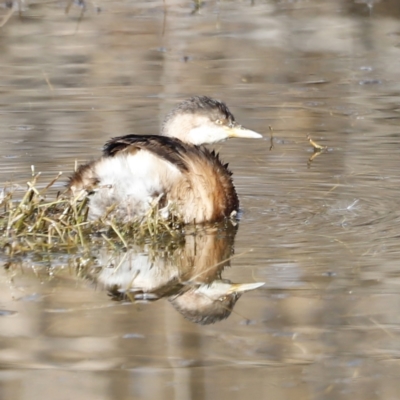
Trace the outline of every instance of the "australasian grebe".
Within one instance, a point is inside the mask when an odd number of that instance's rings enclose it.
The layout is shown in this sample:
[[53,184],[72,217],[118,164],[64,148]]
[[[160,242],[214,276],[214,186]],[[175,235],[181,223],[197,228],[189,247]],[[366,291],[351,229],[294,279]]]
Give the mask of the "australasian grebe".
[[205,96],[196,96],[177,105],[165,118],[160,135],[129,135],[113,138],[104,147],[102,157],[79,167],[70,179],[69,188],[75,196],[84,191],[90,192],[89,218],[94,219],[101,217],[113,206],[117,216],[126,222],[144,214],[157,202],[160,208],[177,213],[185,223],[199,223],[215,221],[229,216],[239,208],[239,201],[227,164],[223,164],[216,153],[201,146],[234,137],[243,138],[262,138],[260,134],[242,127],[236,123],[232,114],[224,103]]

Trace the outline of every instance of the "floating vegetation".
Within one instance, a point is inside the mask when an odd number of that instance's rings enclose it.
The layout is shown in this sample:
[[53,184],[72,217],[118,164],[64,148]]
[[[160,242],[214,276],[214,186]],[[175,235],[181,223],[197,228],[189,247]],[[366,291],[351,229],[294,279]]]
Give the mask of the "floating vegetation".
[[309,159],[307,164],[308,166],[309,169],[311,165],[311,164],[316,157],[323,153],[327,150],[327,146],[325,146],[321,145],[316,142],[308,135],[307,138],[309,142],[313,148],[313,153]]
[[66,193],[49,195],[50,192],[55,192],[54,184],[59,180],[61,173],[43,188],[39,189],[38,181],[41,175],[33,172],[33,176],[27,184],[27,188],[22,194],[13,186],[4,188],[0,194],[0,245],[8,256],[12,256],[29,252],[70,251],[92,246],[94,242],[101,240],[113,247],[128,247],[129,243],[149,242],[161,239],[166,236],[178,239],[182,236],[182,229],[183,225],[179,218],[172,216],[168,219],[161,218],[157,203],[143,216],[133,222],[123,223],[113,216],[112,210],[100,220],[92,221],[88,219],[89,205],[89,197],[87,193],[83,193],[76,197],[72,197]]

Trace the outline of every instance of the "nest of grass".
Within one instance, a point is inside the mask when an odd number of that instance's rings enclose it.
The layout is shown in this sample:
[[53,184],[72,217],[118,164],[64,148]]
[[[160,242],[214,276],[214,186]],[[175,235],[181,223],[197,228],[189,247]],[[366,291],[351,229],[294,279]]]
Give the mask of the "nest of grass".
[[102,240],[114,247],[127,247],[132,243],[159,241],[166,236],[170,238],[181,238],[183,223],[176,216],[166,220],[160,216],[157,204],[152,207],[145,216],[124,224],[112,217],[112,213],[97,221],[88,220],[89,204],[89,194],[80,195],[78,199],[65,194],[58,193],[52,197],[47,194],[54,190],[54,184],[59,180],[61,173],[43,188],[39,189],[37,184],[41,173],[33,174],[31,179],[27,184],[27,189],[21,196],[12,186],[4,188],[0,194],[0,245],[9,256],[30,252],[67,251],[74,251],[92,246],[95,241]]

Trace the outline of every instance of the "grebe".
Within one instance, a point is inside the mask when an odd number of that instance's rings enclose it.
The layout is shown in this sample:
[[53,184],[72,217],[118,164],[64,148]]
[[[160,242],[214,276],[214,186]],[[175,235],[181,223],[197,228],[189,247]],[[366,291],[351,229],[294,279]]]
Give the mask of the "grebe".
[[177,105],[165,118],[160,135],[129,135],[113,138],[105,144],[102,157],[79,167],[71,178],[68,187],[76,197],[83,191],[90,192],[89,219],[98,219],[113,207],[115,216],[126,222],[143,215],[155,204],[165,211],[164,217],[170,212],[174,212],[186,223],[198,223],[211,222],[230,216],[238,210],[239,202],[228,165],[222,163],[217,153],[201,146],[234,137],[241,138],[262,138],[260,134],[242,127],[236,123],[233,115],[224,103],[205,96],[195,96]]

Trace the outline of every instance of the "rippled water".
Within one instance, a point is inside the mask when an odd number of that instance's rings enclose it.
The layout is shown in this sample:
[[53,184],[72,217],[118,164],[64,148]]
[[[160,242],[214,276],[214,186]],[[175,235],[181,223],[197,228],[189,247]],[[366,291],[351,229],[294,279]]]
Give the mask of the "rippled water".
[[[74,2],[66,15],[67,2],[21,1],[21,13],[0,3],[0,135],[0,182],[24,185],[29,178],[31,165],[43,173],[43,182],[63,170],[66,177],[76,163],[97,157],[104,142],[111,136],[133,133],[157,133],[163,117],[179,100],[201,93],[225,100],[240,123],[265,135],[262,141],[233,140],[216,146],[224,160],[231,164],[243,211],[236,235],[216,251],[214,235],[195,246],[211,266],[234,253],[234,258],[213,276],[238,283],[265,282],[264,286],[242,295],[228,319],[206,326],[186,320],[170,301],[156,297],[145,302],[113,301],[97,269],[122,260],[103,253],[86,268],[77,269],[75,255],[62,254],[9,261],[3,254],[0,272],[0,398],[150,399],[255,398],[290,399],[398,399],[400,274],[399,261],[400,213],[399,208],[400,14],[397,1],[364,0],[209,2],[202,3],[162,1],[135,2],[105,0],[87,4],[85,9]],[[156,250],[161,276],[165,265],[198,266],[204,264],[193,256],[191,247],[163,258]],[[149,255],[149,248],[122,256],[129,270]],[[314,157],[307,136],[327,149]]]

